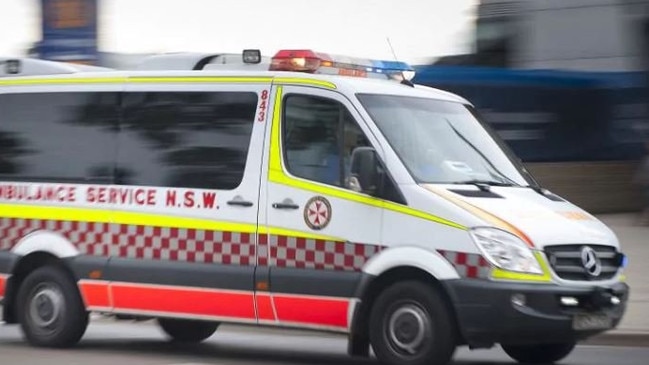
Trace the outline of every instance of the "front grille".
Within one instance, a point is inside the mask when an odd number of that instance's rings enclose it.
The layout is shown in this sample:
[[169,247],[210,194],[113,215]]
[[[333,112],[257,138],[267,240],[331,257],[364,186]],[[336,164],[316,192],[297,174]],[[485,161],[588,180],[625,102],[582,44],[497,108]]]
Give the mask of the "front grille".
[[[544,250],[552,268],[558,277],[565,280],[584,281],[591,281],[611,279],[616,275],[622,263],[623,255],[617,252],[615,247],[600,245],[577,244],[573,245],[565,245],[547,246]],[[588,247],[592,248],[601,266],[601,270],[598,275],[592,275],[593,270],[587,270],[582,259],[582,251],[584,247]]]

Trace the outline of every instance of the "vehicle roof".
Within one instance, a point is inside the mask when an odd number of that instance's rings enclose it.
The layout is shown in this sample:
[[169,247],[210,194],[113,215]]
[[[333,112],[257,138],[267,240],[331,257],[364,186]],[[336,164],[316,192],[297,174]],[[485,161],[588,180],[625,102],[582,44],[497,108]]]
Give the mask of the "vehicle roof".
[[266,67],[266,71],[270,62],[270,57],[262,57],[260,64],[247,64],[243,63],[241,53],[210,53],[188,52],[178,52],[176,53],[167,53],[152,55],[145,58],[139,62],[134,70],[140,71],[149,70],[156,70],[160,71],[165,70],[204,70],[209,67],[217,69],[222,69],[236,65],[236,67],[244,67],[251,70],[262,70],[258,67]]
[[[0,57],[0,64],[11,60],[20,61],[20,65],[21,73],[36,76],[43,77],[58,74],[84,73],[91,72],[95,73],[100,72],[113,72],[113,69],[97,66],[52,61],[29,58],[14,58]],[[4,67],[0,67],[0,79],[3,79],[7,77],[12,77],[21,76],[7,73],[7,71]]]
[[[240,78],[255,77],[281,78],[280,82],[287,82],[286,79],[296,79],[322,81],[333,83],[338,91],[345,93],[362,93],[381,94],[423,97],[469,104],[467,100],[455,94],[441,90],[422,86],[414,87],[403,84],[397,81],[391,81],[383,79],[342,76],[278,71],[219,71],[202,70],[198,71],[114,71],[92,72],[79,72],[66,74],[6,77],[0,78],[0,86],[24,85],[27,79],[29,85],[38,85],[40,80],[50,80],[65,79],[67,84],[74,84],[76,80],[86,85],[95,83],[100,84],[102,79],[123,79],[139,77],[164,78],[185,77],[194,77],[198,78],[211,77],[236,77]],[[162,79],[158,83],[165,83]],[[61,84],[52,84],[53,87]]]

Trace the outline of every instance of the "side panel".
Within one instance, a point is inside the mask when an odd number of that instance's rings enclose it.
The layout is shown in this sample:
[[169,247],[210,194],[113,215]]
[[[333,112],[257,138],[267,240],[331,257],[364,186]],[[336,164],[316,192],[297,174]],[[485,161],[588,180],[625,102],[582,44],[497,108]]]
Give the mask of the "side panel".
[[9,277],[9,275],[5,274],[0,274],[0,302],[4,299],[6,288],[7,281]]
[[[131,211],[182,217],[188,221],[188,226],[176,224],[181,220],[169,220],[167,225],[153,217],[148,224],[121,226],[119,231],[128,236],[121,240],[135,246],[110,257],[108,276],[114,311],[166,316],[182,315],[186,317],[256,322],[253,279],[257,258],[257,217],[261,161],[265,124],[257,121],[262,94],[268,95],[270,85],[230,84],[191,85],[163,84],[129,84],[125,93],[120,131],[117,181],[120,187],[151,189],[157,193],[156,204],[133,207]],[[157,185],[177,186],[171,189],[156,187]],[[203,227],[198,221],[208,223]],[[122,214],[116,209],[115,216]]]
[[[91,84],[85,83],[53,86],[45,84],[17,84],[0,88],[0,173],[0,250],[12,250],[20,255],[26,255],[37,250],[44,250],[58,256],[66,257],[78,254],[79,248],[70,246],[52,236],[43,239],[36,232],[68,231],[70,227],[62,222],[84,220],[75,210],[86,205],[85,192],[91,186],[105,186],[112,183],[116,151],[116,132],[119,98],[119,92],[123,90],[121,79],[117,78],[104,84]],[[109,218],[109,213],[98,212],[92,215],[100,220]]]
[[[2,87],[0,91],[0,180],[0,262],[0,287],[0,297],[15,298],[16,288],[10,276],[19,260],[34,253],[45,253],[59,258],[70,259],[93,253],[91,248],[104,242],[104,237],[86,234],[85,220],[109,221],[110,212],[92,212],[86,215],[82,210],[86,203],[86,190],[93,188],[100,188],[112,183],[116,149],[116,125],[118,112],[119,94],[122,90],[121,78],[114,78],[101,85],[84,83],[52,86],[37,83]],[[110,308],[106,291],[101,289],[84,298],[88,307]],[[85,278],[95,269],[102,273],[107,257],[92,259],[91,270],[77,270],[78,278]],[[11,303],[5,303],[4,310],[11,317]],[[86,289],[81,285],[82,295]]]
[[[77,275],[82,296],[89,309],[98,311],[252,322],[256,321],[253,278],[257,257],[257,223],[259,180],[264,133],[262,95],[268,96],[270,85],[261,82],[197,83],[189,81],[185,84],[146,83],[129,85],[128,96],[156,91],[164,94],[193,92],[208,97],[162,100],[145,96],[139,108],[126,103],[122,114],[118,112],[123,89],[122,83],[106,85],[25,86],[2,89],[23,93],[42,94],[98,92],[73,108],[63,103],[56,130],[31,127],[25,131],[8,129],[5,117],[0,125],[0,151],[8,158],[0,162],[0,250],[25,255],[35,252],[45,252],[66,259]],[[35,124],[55,114],[37,102],[30,107],[16,108],[22,114],[11,118]],[[248,117],[250,126],[243,156],[235,151],[209,149],[214,146],[241,147],[240,138],[244,131],[232,121]],[[245,98],[211,101],[208,95],[220,92],[246,93],[248,100],[252,94],[252,108],[243,111]],[[3,293],[10,272],[0,272],[0,287]],[[92,133],[113,139],[107,144],[98,143]],[[65,132],[65,128],[82,130],[84,133]],[[181,114],[172,111],[178,106],[185,108]],[[107,100],[108,91],[113,91],[114,99]],[[213,157],[221,158],[220,163],[210,163]],[[118,125],[118,114],[126,118]],[[232,173],[232,166],[242,168]],[[166,175],[155,175],[164,169]]]
[[[267,263],[270,268],[271,293],[278,324],[347,332],[349,327],[348,318],[349,309],[353,302],[354,291],[360,281],[362,268],[366,261],[381,250],[381,235],[382,205],[380,200],[317,180],[337,172],[339,160],[309,163],[327,142],[314,142],[313,138],[327,138],[326,133],[335,139],[338,132],[335,128],[325,131],[315,131],[325,123],[336,123],[338,116],[335,110],[349,115],[346,120],[351,120],[368,139],[372,139],[351,103],[338,93],[314,88],[282,86],[274,89],[273,128],[266,133],[271,142],[268,172],[264,171],[268,179],[265,218],[267,235],[260,237],[260,246],[267,246]],[[303,176],[314,176],[314,180],[294,176],[286,164],[287,152],[291,161],[301,165],[299,169],[292,165]],[[309,98],[322,103],[322,108],[331,108],[334,113],[311,113],[317,106],[308,105]],[[286,109],[286,98],[305,96],[294,108]],[[285,130],[284,122],[288,116],[297,125],[293,130]],[[335,147],[342,145],[342,140],[332,140],[331,145]],[[307,145],[303,151],[299,146],[303,141]],[[286,142],[282,136],[288,136],[292,141]]]
[[5,250],[6,251],[0,251],[0,305],[3,305],[2,310],[2,320],[6,320],[4,314],[7,310],[7,306],[4,302],[5,298],[9,295],[9,290],[11,276],[10,273],[12,272],[18,257],[10,252]]
[[109,282],[101,278],[106,275],[106,267],[108,263],[108,257],[104,257],[91,255],[79,255],[64,259],[68,265],[73,271],[75,275],[79,280],[78,285],[81,296],[87,309],[94,311],[110,312],[112,309],[112,301],[110,297],[109,286]]

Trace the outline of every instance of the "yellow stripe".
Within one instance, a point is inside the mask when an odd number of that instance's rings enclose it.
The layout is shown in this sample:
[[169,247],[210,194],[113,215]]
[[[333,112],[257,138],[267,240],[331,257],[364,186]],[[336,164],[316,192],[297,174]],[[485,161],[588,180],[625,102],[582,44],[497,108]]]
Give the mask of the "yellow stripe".
[[[96,209],[80,208],[0,204],[0,217],[7,218],[45,220],[105,223],[110,223],[130,225],[141,225],[159,227],[167,227],[206,230],[217,230],[237,232],[253,233],[257,231],[256,225],[204,219],[168,216],[146,213],[114,211]],[[260,227],[259,232],[263,234],[281,235],[333,241],[345,241],[339,238],[314,234],[310,233],[271,227]]]
[[427,220],[457,228],[466,230],[467,228],[461,225],[439,217],[417,210],[401,205],[372,197],[345,189],[336,188],[291,177],[284,173],[280,143],[281,108],[283,88],[278,87],[276,91],[275,96],[271,133],[269,167],[269,181],[279,184],[351,201],[389,210]]
[[[269,180],[272,180],[272,176],[278,175],[283,176],[282,167],[281,149],[279,145],[280,143],[280,131],[281,109],[283,90],[282,86],[277,86],[274,99],[270,146],[269,171]],[[308,233],[313,239],[320,239],[341,241],[341,239],[337,238],[315,235]],[[287,233],[280,229],[276,229],[277,233],[269,232],[273,234],[283,235]]]
[[137,83],[271,83],[274,77],[247,77],[225,76],[200,76],[178,77],[169,76],[169,77],[161,76],[163,77],[145,77],[140,76],[136,77],[129,77],[127,81]]
[[124,83],[128,82],[137,83],[268,83],[275,82],[281,84],[303,85],[320,87],[332,89],[336,89],[336,85],[331,82],[306,78],[262,76],[256,77],[216,76],[186,76],[182,77],[166,76],[137,76],[133,77],[118,77],[68,78],[39,78],[0,80],[0,86],[39,85],[66,84],[93,84]]
[[282,173],[282,162],[280,144],[280,131],[281,109],[283,88],[280,86],[276,89],[273,110],[273,114],[271,131],[269,169],[269,177],[277,172]]
[[9,205],[0,204],[0,216],[8,218],[36,219],[47,220],[59,220],[83,222],[112,223],[121,224],[184,228],[212,230],[219,230],[251,233],[256,231],[256,226],[252,224],[245,224],[184,217],[177,217],[146,213],[117,211],[95,209],[62,207],[43,206]]
[[274,171],[270,171],[270,181],[279,184],[294,187],[300,189],[314,192],[320,194],[334,197],[345,200],[351,201],[376,207],[408,215],[465,230],[468,228],[456,223],[434,215],[394,203],[354,192],[350,190],[337,188],[310,182],[290,177],[281,172]]
[[336,89],[336,85],[334,83],[322,80],[299,78],[276,77],[272,82],[283,84],[303,85],[316,86],[332,89]]
[[64,207],[31,206],[25,205],[18,205],[0,204],[0,217],[5,218],[52,220],[80,221],[92,222],[111,223],[111,211],[87,209],[83,209]]
[[139,83],[163,83],[167,82],[182,83],[190,83],[194,82],[201,83],[270,83],[272,82],[282,84],[304,85],[315,86],[333,89],[336,88],[335,84],[327,81],[304,78],[270,77],[248,77],[226,76],[193,76],[185,77],[163,76],[161,77],[129,77],[129,81]]
[[382,200],[365,195],[362,195],[349,190],[344,190],[303,180],[289,177],[283,173],[275,171],[271,171],[270,177],[270,181],[283,185],[294,187],[300,189],[314,192],[325,195],[334,196],[341,199],[353,201],[383,208],[384,204]]
[[99,84],[122,83],[126,82],[126,77],[107,77],[105,78],[51,78],[45,79],[41,78],[25,79],[0,80],[0,86],[36,85],[66,84],[91,84],[95,83]]
[[531,282],[541,282],[546,283],[552,281],[549,269],[543,257],[539,252],[535,252],[534,254],[542,270],[543,274],[530,274],[515,272],[508,271],[498,268],[494,268],[491,273],[491,278],[498,280],[520,281]]

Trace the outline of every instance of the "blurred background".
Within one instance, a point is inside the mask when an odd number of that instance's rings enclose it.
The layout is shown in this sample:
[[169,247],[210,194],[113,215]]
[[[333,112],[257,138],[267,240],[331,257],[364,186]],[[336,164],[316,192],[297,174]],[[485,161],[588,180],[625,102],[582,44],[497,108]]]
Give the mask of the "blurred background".
[[145,56],[165,52],[239,52],[245,48],[258,48],[268,57],[280,49],[296,48],[375,59],[396,59],[416,66],[415,82],[452,91],[469,99],[545,187],[594,213],[639,211],[647,204],[642,185],[633,180],[649,150],[649,0],[334,0],[323,2],[288,0],[3,0],[0,15],[0,57],[31,57],[125,69],[134,68]]

